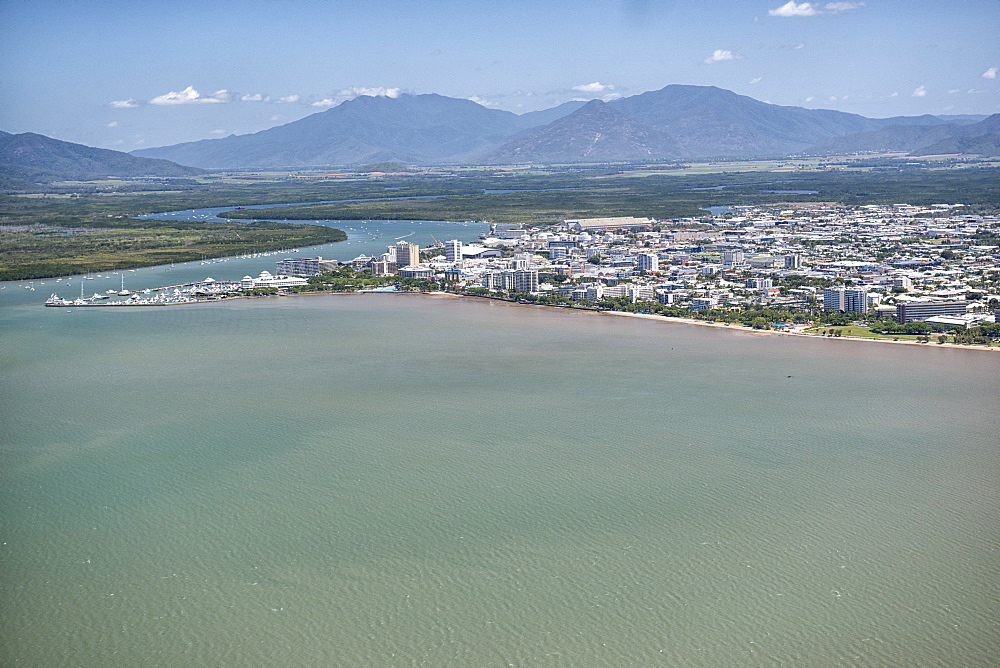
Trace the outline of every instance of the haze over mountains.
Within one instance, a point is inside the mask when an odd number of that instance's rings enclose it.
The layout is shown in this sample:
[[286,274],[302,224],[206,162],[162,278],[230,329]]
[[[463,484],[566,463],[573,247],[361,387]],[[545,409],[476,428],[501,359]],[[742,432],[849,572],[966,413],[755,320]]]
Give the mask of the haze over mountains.
[[31,133],[14,135],[0,131],[0,174],[8,183],[146,176],[190,176],[204,169],[278,169],[357,165],[393,161],[415,165],[536,163],[540,164],[774,157],[797,155],[837,155],[864,152],[902,152],[918,155],[961,153],[985,156],[1000,156],[1000,116],[927,116],[874,119],[842,112],[773,105],[715,87],[671,85],[662,89],[611,101],[569,102],[551,109],[518,115],[464,100],[434,94],[387,97],[362,96],[297,121],[252,134],[138,150],[130,154],[64,142]]
[[300,120],[257,133],[134,151],[137,156],[160,158],[204,168],[244,169],[350,165],[391,160],[412,164],[558,163],[707,158],[747,158],[878,150],[916,150],[951,137],[974,137],[990,131],[976,127],[980,117],[953,119],[931,116],[872,119],[844,112],[773,105],[715,87],[671,85],[665,88],[607,102],[569,103],[548,110],[519,115],[436,94],[389,97],[359,97]]

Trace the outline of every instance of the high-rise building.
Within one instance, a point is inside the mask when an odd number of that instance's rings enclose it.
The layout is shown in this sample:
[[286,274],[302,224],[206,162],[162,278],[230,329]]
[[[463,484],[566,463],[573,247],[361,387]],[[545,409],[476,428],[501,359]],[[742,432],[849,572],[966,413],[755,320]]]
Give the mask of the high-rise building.
[[749,278],[744,282],[744,287],[751,289],[767,290],[773,287],[773,279],[769,278]]
[[448,262],[458,262],[463,259],[462,250],[462,242],[458,240],[451,240],[446,242],[445,243],[445,257]]
[[416,266],[420,264],[419,249],[418,245],[403,241],[400,241],[395,244],[396,262],[398,268],[410,266]]
[[522,269],[513,271],[513,281],[514,285],[513,290],[516,292],[537,292],[539,283],[538,278],[538,269]]
[[823,307],[825,311],[856,312],[863,313],[868,311],[868,291],[861,289],[853,289],[842,287],[833,287],[824,289],[823,300]]
[[373,275],[380,276],[384,276],[395,275],[397,272],[396,263],[392,261],[381,260],[371,261],[370,267]]
[[802,267],[802,256],[799,254],[784,255],[784,268],[789,269],[797,269]]
[[723,254],[723,269],[730,269],[742,266],[745,264],[745,258],[743,250],[726,250]]
[[491,290],[501,290],[517,292],[537,292],[539,283],[537,269],[524,269],[522,270],[512,270],[488,272],[483,275],[482,286]]
[[658,263],[659,259],[657,255],[653,253],[641,253],[636,256],[637,265],[637,269],[641,271],[651,271],[653,272],[658,271]]
[[276,263],[276,275],[299,276],[318,276],[321,272],[320,264],[322,261],[322,257],[314,258],[286,258]]

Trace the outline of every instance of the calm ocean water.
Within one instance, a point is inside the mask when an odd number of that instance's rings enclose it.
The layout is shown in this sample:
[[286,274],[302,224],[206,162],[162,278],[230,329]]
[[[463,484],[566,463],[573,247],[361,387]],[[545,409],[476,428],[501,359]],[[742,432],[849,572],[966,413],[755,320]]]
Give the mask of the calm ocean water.
[[43,309],[9,283],[0,315],[2,341],[0,523],[0,661],[7,666],[598,666],[887,665],[994,666],[1000,654],[998,521],[1000,356],[990,353],[780,337],[446,297],[391,295],[291,297],[154,309]]

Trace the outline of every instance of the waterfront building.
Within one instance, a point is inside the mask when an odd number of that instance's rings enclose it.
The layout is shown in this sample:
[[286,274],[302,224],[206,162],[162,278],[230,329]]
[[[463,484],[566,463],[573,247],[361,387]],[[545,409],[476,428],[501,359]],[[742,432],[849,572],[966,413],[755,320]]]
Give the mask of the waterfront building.
[[462,242],[458,240],[452,240],[445,242],[445,256],[447,261],[453,263],[461,261],[463,259],[462,250]]
[[429,268],[419,267],[413,266],[409,266],[398,268],[397,274],[402,277],[409,278],[432,279],[434,276],[434,270]]
[[823,302],[824,311],[831,312],[837,311],[842,312],[854,312],[865,313],[868,309],[868,291],[861,289],[854,289],[842,287],[833,287],[824,289]]
[[322,256],[314,258],[286,258],[276,263],[276,274],[280,275],[297,276],[301,276],[305,277],[318,275],[322,273],[321,263],[323,260]]
[[397,264],[393,261],[381,260],[371,261],[371,271],[373,275],[380,276],[385,276],[396,275],[397,271]]
[[605,291],[606,289],[604,285],[600,283],[587,285],[584,298],[588,301],[595,302],[602,300],[605,296]]
[[896,316],[897,322],[904,324],[909,322],[924,321],[937,316],[951,316],[964,315],[967,311],[967,302],[963,301],[909,301],[896,304]]
[[309,283],[305,278],[282,275],[276,276],[265,270],[261,272],[257,278],[253,278],[249,276],[244,276],[240,283],[240,288],[245,290],[259,288],[279,288],[284,287],[305,285]]
[[522,292],[526,293],[538,291],[539,282],[537,269],[522,269],[513,271],[513,290],[516,292]]
[[420,264],[419,245],[403,241],[400,241],[394,245],[395,253],[396,263],[399,268],[416,266]]
[[714,297],[701,297],[692,299],[691,304],[691,310],[710,310],[716,308],[718,305],[718,299]]

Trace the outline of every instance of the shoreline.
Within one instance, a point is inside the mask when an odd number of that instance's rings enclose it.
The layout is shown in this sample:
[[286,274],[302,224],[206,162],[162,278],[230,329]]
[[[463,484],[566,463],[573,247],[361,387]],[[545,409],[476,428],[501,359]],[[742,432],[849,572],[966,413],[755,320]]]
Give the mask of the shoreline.
[[[927,348],[946,348],[1000,352],[1000,347],[977,344],[935,343],[923,343],[911,341],[844,336],[830,337],[798,331],[756,329],[742,325],[668,316],[608,310],[579,309],[545,304],[526,303],[477,295],[464,295],[439,291],[437,292],[425,292],[363,293],[367,294],[404,294],[499,301],[516,306],[560,310],[565,310],[602,316],[619,316],[651,320],[671,324],[695,325],[729,330],[756,335],[765,335],[794,336],[803,338],[915,346]],[[360,294],[358,293],[339,293],[343,294]]]
[[914,346],[928,348],[975,350],[1000,352],[1000,347],[979,344],[925,343],[914,341],[845,336],[831,337],[799,331],[757,329],[743,325],[661,315],[608,310],[582,309],[544,304],[523,303],[511,300],[480,295],[467,295],[441,291],[421,292],[380,292],[374,291],[332,292],[312,292],[286,293],[271,295],[249,295],[157,304],[120,302],[58,305],[62,307],[84,307],[101,306],[105,307],[126,306],[132,307],[151,306],[175,306],[216,303],[273,297],[303,297],[327,295],[353,296],[366,295],[408,295],[496,301],[519,307],[530,307],[587,313],[596,315],[637,318],[672,324],[692,325],[725,329],[755,335],[768,335],[791,336],[814,339]]

